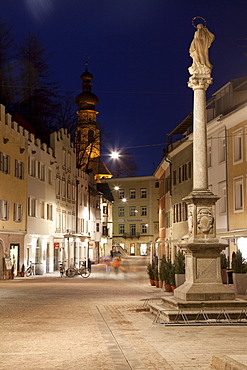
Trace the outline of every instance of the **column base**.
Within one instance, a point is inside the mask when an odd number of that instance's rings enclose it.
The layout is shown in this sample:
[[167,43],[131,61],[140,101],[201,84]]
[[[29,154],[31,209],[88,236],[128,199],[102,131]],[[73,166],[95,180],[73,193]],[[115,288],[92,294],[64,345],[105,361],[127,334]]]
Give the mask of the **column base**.
[[235,300],[235,293],[228,287],[220,283],[191,283],[186,281],[183,285],[175,289],[174,293],[174,297],[180,299],[184,301],[224,301]]

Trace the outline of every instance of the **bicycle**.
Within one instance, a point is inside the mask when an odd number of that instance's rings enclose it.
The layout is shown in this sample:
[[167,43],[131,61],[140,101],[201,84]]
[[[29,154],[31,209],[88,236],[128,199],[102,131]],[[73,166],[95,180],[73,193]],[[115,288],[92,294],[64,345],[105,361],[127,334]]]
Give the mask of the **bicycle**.
[[32,275],[34,275],[34,265],[30,260],[30,264],[29,266],[26,270],[25,273],[26,277],[28,277]]
[[90,276],[91,272],[89,269],[84,266],[77,268],[75,264],[74,266],[67,269],[66,272],[66,276],[70,277],[74,277],[76,275],[80,275],[84,278],[88,278]]
[[59,268],[60,273],[60,277],[63,277],[65,272],[65,267],[63,262],[61,262]]

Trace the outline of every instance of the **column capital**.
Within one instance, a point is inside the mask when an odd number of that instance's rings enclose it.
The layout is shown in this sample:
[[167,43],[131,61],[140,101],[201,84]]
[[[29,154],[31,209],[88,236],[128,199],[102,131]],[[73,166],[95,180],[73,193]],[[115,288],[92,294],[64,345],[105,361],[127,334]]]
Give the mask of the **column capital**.
[[213,83],[213,79],[209,74],[207,75],[194,75],[190,77],[188,83],[188,87],[192,88],[193,90],[202,89],[205,91],[206,91],[210,84],[211,85]]

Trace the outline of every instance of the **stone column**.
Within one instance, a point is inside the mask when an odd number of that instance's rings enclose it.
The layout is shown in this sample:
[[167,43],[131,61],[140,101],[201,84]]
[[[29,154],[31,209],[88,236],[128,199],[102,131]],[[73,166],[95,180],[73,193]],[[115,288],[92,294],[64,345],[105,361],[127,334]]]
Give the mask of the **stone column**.
[[194,132],[193,136],[197,139],[193,141],[193,190],[198,191],[203,190],[203,191],[207,190],[208,184],[207,158],[206,121],[206,91],[209,85],[212,84],[212,79],[209,74],[208,76],[200,76],[196,77],[194,76],[189,78],[188,86],[192,88],[194,92],[194,108],[193,112],[194,122]]
[[190,48],[190,54],[193,59],[193,63],[189,70],[191,76],[187,85],[194,90],[193,140],[193,191],[183,200],[187,203],[188,213],[188,237],[180,247],[185,250],[186,256],[186,280],[184,284],[177,288],[174,292],[174,297],[180,300],[187,301],[213,301],[232,300],[236,297],[233,292],[222,284],[221,276],[220,253],[226,246],[219,243],[216,237],[216,218],[215,205],[219,197],[208,190],[207,146],[206,115],[206,91],[209,85],[212,84],[211,71],[212,67],[208,61],[208,49],[214,39],[214,35],[209,32],[206,27],[199,24]]

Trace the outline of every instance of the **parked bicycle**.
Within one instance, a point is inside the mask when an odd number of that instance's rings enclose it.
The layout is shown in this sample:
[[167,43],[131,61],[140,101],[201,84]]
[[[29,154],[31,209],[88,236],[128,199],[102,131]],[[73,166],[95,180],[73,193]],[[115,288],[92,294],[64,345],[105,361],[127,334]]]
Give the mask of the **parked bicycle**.
[[33,265],[32,261],[30,261],[30,265],[29,266],[26,270],[25,272],[26,276],[26,277],[30,277],[28,276],[34,275],[34,263]]
[[63,277],[65,273],[65,267],[63,262],[61,262],[59,268],[60,273],[60,277]]
[[84,265],[78,268],[75,264],[74,266],[67,269],[66,272],[66,276],[70,277],[74,277],[76,275],[80,275],[84,278],[88,278],[90,275],[91,271],[86,267]]

